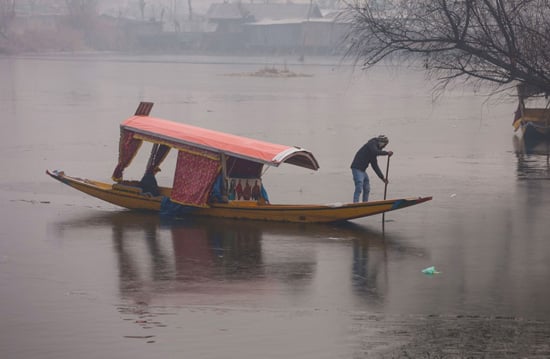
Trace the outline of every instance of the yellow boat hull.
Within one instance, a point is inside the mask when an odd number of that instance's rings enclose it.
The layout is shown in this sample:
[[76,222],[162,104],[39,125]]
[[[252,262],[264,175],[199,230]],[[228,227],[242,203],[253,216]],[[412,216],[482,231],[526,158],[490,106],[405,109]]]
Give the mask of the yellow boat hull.
[[[242,201],[231,201],[227,203],[213,203],[206,207],[195,207],[188,214],[194,216],[201,216],[234,219],[241,219],[286,222],[309,223],[327,223],[344,221],[378,214],[403,208],[429,201],[433,197],[419,197],[413,198],[396,199],[357,203],[317,205],[276,204]],[[142,193],[139,188],[117,184],[112,184],[69,176],[59,171],[45,171],[51,177],[86,194],[121,207],[136,210],[160,211],[163,197],[169,197],[172,189],[160,187],[161,196],[153,197]]]

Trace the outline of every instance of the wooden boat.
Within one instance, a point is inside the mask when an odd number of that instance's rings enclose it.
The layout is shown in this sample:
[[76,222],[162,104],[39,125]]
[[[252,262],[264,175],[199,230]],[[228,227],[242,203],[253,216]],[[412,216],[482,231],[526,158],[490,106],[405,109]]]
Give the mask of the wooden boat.
[[524,85],[517,86],[518,96],[518,107],[515,114],[513,123],[514,131],[521,130],[522,135],[527,141],[540,140],[550,140],[550,111],[549,104],[544,94],[540,94],[536,90],[530,89]]
[[[319,168],[318,163],[312,153],[302,148],[270,143],[173,122],[148,116],[153,104],[142,102],[134,115],[123,122],[120,127],[119,160],[112,177],[115,183],[108,183],[70,176],[59,170],[46,170],[47,174],[63,183],[91,196],[128,209],[154,211],[173,216],[197,216],[286,222],[319,223],[338,222],[387,212],[429,201],[432,197],[404,198],[358,203],[312,205],[288,204],[271,204],[261,184],[262,169],[265,165],[278,167],[282,162],[314,170]],[[131,162],[143,141],[154,143],[145,172],[149,179],[156,173],[170,149],[179,151],[172,188],[164,187],[155,187],[153,192],[146,181],[129,181],[123,179],[123,171]]]

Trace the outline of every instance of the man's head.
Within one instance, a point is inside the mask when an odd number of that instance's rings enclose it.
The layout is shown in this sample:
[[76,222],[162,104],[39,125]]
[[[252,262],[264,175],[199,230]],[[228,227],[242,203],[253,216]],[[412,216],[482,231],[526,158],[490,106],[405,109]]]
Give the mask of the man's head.
[[387,136],[383,135],[379,135],[377,138],[377,139],[379,146],[381,149],[385,147],[389,142]]

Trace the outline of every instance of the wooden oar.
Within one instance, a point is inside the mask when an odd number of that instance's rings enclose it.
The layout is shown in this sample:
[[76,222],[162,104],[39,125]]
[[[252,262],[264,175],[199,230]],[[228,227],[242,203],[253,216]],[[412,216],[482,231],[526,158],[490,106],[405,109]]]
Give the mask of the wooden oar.
[[[392,156],[388,156],[387,161],[386,172],[385,177],[386,179],[384,191],[384,200],[386,200],[387,193],[388,179],[389,171],[390,157]],[[384,231],[385,215],[385,211],[383,214],[383,229]]]

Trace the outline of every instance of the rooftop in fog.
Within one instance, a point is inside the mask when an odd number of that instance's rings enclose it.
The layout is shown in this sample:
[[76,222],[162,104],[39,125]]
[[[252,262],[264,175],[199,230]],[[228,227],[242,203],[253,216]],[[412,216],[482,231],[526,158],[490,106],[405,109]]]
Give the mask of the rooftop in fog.
[[269,19],[273,20],[294,19],[322,18],[321,9],[315,4],[276,3],[216,3],[211,5],[207,13],[207,17],[212,20],[232,20],[243,19],[251,17],[255,21],[259,21]]

